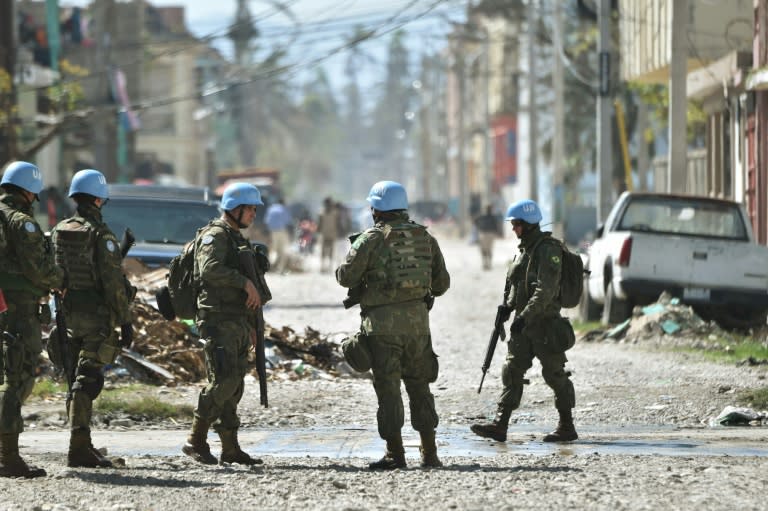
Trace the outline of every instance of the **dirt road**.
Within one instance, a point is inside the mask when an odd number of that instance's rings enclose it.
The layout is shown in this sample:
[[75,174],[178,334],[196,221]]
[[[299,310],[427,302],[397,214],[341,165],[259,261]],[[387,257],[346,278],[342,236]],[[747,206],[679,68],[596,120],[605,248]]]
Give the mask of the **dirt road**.
[[[441,375],[433,387],[441,420],[437,438],[445,468],[431,471],[418,468],[417,437],[406,420],[404,431],[409,469],[387,473],[371,473],[365,468],[372,457],[380,455],[383,445],[375,434],[375,398],[369,380],[356,378],[272,382],[269,410],[258,407],[258,384],[249,381],[242,405],[243,447],[266,460],[263,467],[253,470],[237,466],[202,467],[180,454],[187,424],[95,426],[95,443],[126,459],[126,467],[112,470],[68,469],[65,465],[67,432],[53,421],[39,420],[61,404],[32,403],[24,412],[35,411],[35,427],[21,435],[22,450],[29,460],[44,466],[50,475],[40,480],[0,480],[0,509],[300,509],[756,509],[765,509],[768,466],[768,427],[712,428],[705,424],[734,400],[735,391],[766,385],[766,369],[718,365],[703,361],[697,355],[645,350],[643,346],[601,343],[578,343],[568,355],[577,395],[576,423],[581,439],[570,445],[553,446],[540,441],[557,421],[551,394],[535,364],[506,445],[475,438],[468,430],[469,423],[492,414],[500,386],[499,371],[505,346],[500,346],[481,395],[477,394],[481,361],[495,310],[503,291],[503,262],[516,245],[510,239],[498,246],[493,272],[482,272],[478,248],[458,241],[441,240],[454,283],[446,296],[437,300],[432,316],[433,339],[441,364]],[[329,274],[311,273],[270,277],[275,299],[264,315],[271,325],[289,325],[298,330],[307,325],[326,333],[355,331],[358,315],[339,306],[344,294]],[[191,404],[198,388],[157,389],[163,399]],[[217,453],[219,441],[211,434],[212,449]]]

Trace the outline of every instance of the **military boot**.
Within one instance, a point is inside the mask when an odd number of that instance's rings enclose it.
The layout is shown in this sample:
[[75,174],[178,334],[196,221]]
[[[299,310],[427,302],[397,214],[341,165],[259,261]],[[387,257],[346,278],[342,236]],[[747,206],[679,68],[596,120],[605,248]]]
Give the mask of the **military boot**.
[[46,472],[44,469],[32,466],[28,466],[19,454],[18,443],[18,433],[8,433],[6,434],[0,434],[0,477],[18,477],[33,478],[46,476]]
[[211,453],[210,448],[207,442],[207,435],[209,427],[209,423],[195,416],[192,425],[192,430],[185,444],[182,449],[183,453],[191,457],[196,461],[200,463],[212,465],[217,464],[217,459]]
[[68,453],[68,461],[67,466],[72,467],[107,468],[113,467],[113,463],[99,452],[92,444],[90,430],[85,428],[79,428],[71,431],[70,441]]
[[442,467],[443,465],[437,455],[437,451],[434,431],[429,431],[427,432],[420,432],[421,442],[420,448],[421,460],[421,466],[425,468],[431,468]]
[[222,448],[220,463],[237,463],[245,465],[255,465],[264,463],[261,459],[253,458],[240,448],[237,436],[237,430],[223,430],[218,432],[221,440]]
[[384,456],[379,460],[375,462],[369,463],[369,469],[374,470],[392,470],[400,468],[406,468],[407,466],[404,453],[404,449],[401,436],[398,434],[396,438],[392,439],[386,441],[386,451]]
[[573,421],[572,412],[571,408],[566,410],[559,410],[560,418],[556,430],[546,435],[543,439],[544,442],[565,442],[577,440],[578,436]]
[[470,430],[479,436],[492,439],[501,442],[506,442],[508,425],[511,414],[511,410],[499,408],[493,421],[489,423],[473,424]]

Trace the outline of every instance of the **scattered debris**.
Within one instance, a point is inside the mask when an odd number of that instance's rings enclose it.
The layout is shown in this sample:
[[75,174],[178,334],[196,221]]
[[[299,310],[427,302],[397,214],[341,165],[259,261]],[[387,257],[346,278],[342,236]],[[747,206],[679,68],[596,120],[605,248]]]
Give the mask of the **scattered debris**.
[[727,426],[742,425],[748,425],[755,422],[758,426],[764,420],[768,419],[768,412],[756,412],[750,408],[726,406],[719,415],[711,420],[710,424],[714,426],[717,425]]

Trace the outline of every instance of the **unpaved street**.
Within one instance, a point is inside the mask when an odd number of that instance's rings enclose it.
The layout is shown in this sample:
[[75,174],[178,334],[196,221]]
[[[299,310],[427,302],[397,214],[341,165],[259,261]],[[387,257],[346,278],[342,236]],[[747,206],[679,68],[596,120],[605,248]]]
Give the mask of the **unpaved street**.
[[[435,349],[440,356],[441,376],[433,387],[441,420],[437,438],[445,468],[430,471],[418,468],[418,437],[407,422],[404,430],[409,468],[389,473],[369,473],[366,463],[384,449],[375,432],[375,398],[369,380],[362,378],[308,379],[270,383],[270,410],[259,408],[258,385],[249,382],[242,405],[243,447],[266,460],[264,466],[253,471],[239,466],[199,467],[179,453],[188,424],[127,425],[95,428],[95,443],[126,459],[126,467],[112,470],[66,468],[66,429],[40,421],[21,436],[22,450],[27,459],[45,467],[50,477],[36,480],[0,480],[0,509],[416,509],[765,509],[768,483],[768,429],[759,427],[713,428],[705,424],[733,401],[736,390],[766,385],[766,369],[711,364],[694,355],[651,350],[650,346],[581,342],[568,354],[577,395],[576,422],[581,438],[572,445],[548,445],[539,441],[557,422],[551,394],[534,364],[521,408],[514,413],[509,442],[501,445],[474,437],[468,430],[470,422],[492,415],[500,386],[499,371],[506,346],[500,345],[481,395],[477,394],[481,362],[503,286],[503,262],[514,249],[513,239],[498,245],[493,272],[481,272],[478,248],[459,241],[441,239],[453,281],[447,296],[438,299],[431,318]],[[339,306],[344,294],[330,274],[308,273],[269,277],[275,299],[264,315],[270,324],[303,329],[306,325],[325,333],[350,332],[357,328],[357,313]],[[161,398],[191,404],[198,387],[158,389]],[[36,404],[29,407],[39,417],[55,413],[60,404]],[[210,440],[215,454],[219,442],[212,433]]]

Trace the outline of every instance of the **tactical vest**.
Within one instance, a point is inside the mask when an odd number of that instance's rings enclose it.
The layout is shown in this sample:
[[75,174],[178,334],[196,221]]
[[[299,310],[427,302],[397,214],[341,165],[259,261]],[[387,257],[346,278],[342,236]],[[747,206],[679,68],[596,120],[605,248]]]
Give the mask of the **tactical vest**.
[[64,221],[56,227],[55,246],[55,263],[64,269],[68,278],[67,287],[71,290],[92,290],[98,288],[98,279],[96,273],[96,265],[94,260],[97,232],[95,228],[80,217],[75,217]]
[[377,255],[381,264],[367,272],[365,276],[366,292],[361,301],[362,304],[371,306],[423,298],[431,289],[431,269],[432,257],[430,240],[425,227],[414,223],[403,223],[394,225],[386,224],[380,228],[383,234],[383,244]]
[[21,267],[17,258],[12,255],[9,244],[9,222],[12,216],[20,212],[3,202],[0,202],[0,288],[7,290],[19,290],[26,291],[39,296],[46,294],[47,290],[35,286],[27,277],[23,275]]

